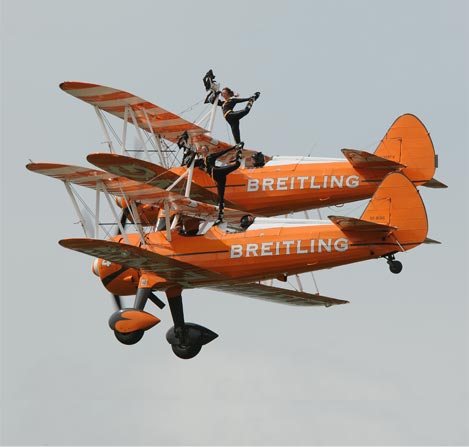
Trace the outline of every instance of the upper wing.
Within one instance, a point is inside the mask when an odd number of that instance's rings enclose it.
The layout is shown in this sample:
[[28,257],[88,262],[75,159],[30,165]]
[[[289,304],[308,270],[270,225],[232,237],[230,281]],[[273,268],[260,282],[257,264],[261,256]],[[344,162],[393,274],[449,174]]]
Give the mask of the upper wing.
[[[30,171],[38,173],[75,184],[96,190],[102,184],[110,194],[120,197],[124,197],[129,200],[134,200],[162,207],[165,200],[169,203],[170,209],[182,214],[202,219],[215,219],[218,214],[218,210],[215,205],[198,201],[173,192],[169,192],[152,185],[138,182],[127,178],[114,175],[107,172],[77,166],[47,163],[31,163],[26,166]],[[237,223],[242,216],[247,213],[234,209],[226,208],[225,215],[228,221]]]
[[[176,174],[158,165],[147,161],[121,155],[109,153],[98,153],[88,155],[87,160],[96,166],[112,174],[123,176],[136,181],[163,189],[167,188],[180,177]],[[212,204],[218,204],[218,195],[192,182],[191,189],[191,197],[197,200],[203,201]]]
[[[64,91],[69,94],[117,117],[124,119],[126,106],[130,107],[134,113],[138,126],[147,132],[151,130],[156,134],[176,144],[182,133],[187,132],[191,137],[192,143],[199,145],[206,145],[210,152],[215,152],[231,147],[228,143],[214,139],[209,135],[207,130],[178,116],[160,107],[132,94],[112,88],[96,84],[77,82],[62,82],[59,87]],[[243,158],[246,158],[246,166],[251,166],[250,158],[255,151],[247,149],[243,151]],[[128,114],[127,121],[133,123],[132,115]],[[222,161],[232,156],[228,154],[220,159]],[[271,158],[266,156],[266,161]]]
[[401,169],[406,167],[405,165],[380,157],[368,152],[350,149],[342,149],[342,152],[348,160],[355,168],[378,169],[383,169],[391,171]]
[[348,303],[348,301],[331,298],[317,294],[313,294],[269,286],[257,283],[246,283],[226,284],[220,283],[207,286],[209,288],[223,291],[245,296],[289,305],[304,306],[324,306],[328,307],[332,305],[344,304]]
[[51,163],[31,163],[26,166],[28,170],[61,180],[96,190],[101,182],[110,194],[117,196],[124,196],[132,200],[137,200],[145,202],[154,203],[169,197],[174,198],[180,195],[172,194],[155,187],[137,182],[124,177],[120,177],[106,172],[77,166]]
[[[78,82],[64,82],[60,84],[60,88],[71,95],[124,120],[126,106],[129,106],[134,112],[138,126],[147,131],[153,130],[154,133],[172,142],[176,142],[181,134],[186,131],[190,136],[203,134],[208,131],[162,108],[132,94],[108,87],[94,84]],[[127,120],[132,123],[132,118],[129,113]],[[146,119],[145,112],[149,119]]]

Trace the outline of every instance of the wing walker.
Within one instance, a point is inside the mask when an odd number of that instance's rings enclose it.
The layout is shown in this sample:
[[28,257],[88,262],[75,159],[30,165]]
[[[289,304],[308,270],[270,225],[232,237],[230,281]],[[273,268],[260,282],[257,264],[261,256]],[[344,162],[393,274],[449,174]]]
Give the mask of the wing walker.
[[[239,120],[248,114],[260,94],[238,99],[230,88],[221,89],[211,69],[203,79],[206,90],[205,115],[195,124],[135,95],[100,85],[66,81],[59,86],[63,91],[93,106],[109,152],[88,154],[87,159],[94,168],[52,163],[29,163],[27,169],[62,181],[84,231],[85,238],[62,239],[59,245],[94,257],[92,269],[113,296],[117,307],[108,324],[120,342],[130,345],[139,342],[146,331],[161,321],[147,309],[149,300],[161,310],[166,303],[156,295],[165,294],[174,325],[165,335],[174,353],[185,360],[196,356],[202,347],[217,337],[216,333],[200,325],[185,321],[182,294],[185,289],[206,288],[289,305],[330,307],[347,301],[304,291],[299,274],[384,257],[392,273],[400,273],[403,265],[395,256],[425,243],[439,243],[427,237],[428,227],[427,214],[417,187],[446,188],[434,176],[437,160],[429,133],[417,117],[408,113],[396,119],[373,153],[355,149],[341,149],[344,157],[336,159],[298,156],[270,156],[259,150],[245,148],[240,136]],[[290,213],[337,205],[364,199],[370,199],[361,217],[329,215],[327,221],[281,217]],[[213,138],[211,131],[219,107],[233,132],[234,145]],[[86,205],[86,212],[80,208],[81,197],[76,186],[81,186],[95,191],[94,205]],[[110,114],[123,120],[122,132],[116,133],[109,119]],[[276,286],[273,281],[288,282],[291,277],[299,284],[293,289]],[[132,307],[123,307],[121,296],[135,296]],[[131,130],[138,140],[138,150],[128,142]],[[241,102],[248,103],[243,110],[234,109]],[[112,216],[113,223],[106,222],[106,213]]]

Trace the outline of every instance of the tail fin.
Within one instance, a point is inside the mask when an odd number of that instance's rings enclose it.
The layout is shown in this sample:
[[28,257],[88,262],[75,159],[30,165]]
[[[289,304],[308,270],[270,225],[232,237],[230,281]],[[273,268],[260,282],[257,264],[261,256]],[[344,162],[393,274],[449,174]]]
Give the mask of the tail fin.
[[396,119],[376,149],[374,155],[407,166],[402,170],[412,182],[419,185],[427,182],[431,180],[435,171],[435,154],[433,144],[428,131],[423,124],[415,115],[409,114],[404,114]]
[[395,238],[402,247],[406,250],[413,248],[424,242],[426,238],[428,230],[428,222],[425,207],[418,191],[409,179],[404,175],[400,173],[391,173],[386,176],[376,191],[360,219],[361,220],[396,228],[390,232],[391,237]]

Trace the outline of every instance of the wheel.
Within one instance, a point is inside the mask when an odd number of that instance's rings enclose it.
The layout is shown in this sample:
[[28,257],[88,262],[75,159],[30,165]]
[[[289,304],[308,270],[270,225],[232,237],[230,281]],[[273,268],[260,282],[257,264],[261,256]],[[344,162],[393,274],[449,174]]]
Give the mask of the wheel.
[[173,344],[172,349],[175,355],[180,358],[183,359],[190,359],[194,357],[201,351],[202,345],[198,344],[186,345],[179,345]]
[[395,274],[397,274],[401,272],[403,267],[401,262],[399,261],[392,261],[389,265],[390,271]]
[[126,345],[131,345],[135,344],[141,340],[144,334],[144,330],[138,330],[133,332],[125,333],[120,332],[115,330],[114,333],[119,342]]

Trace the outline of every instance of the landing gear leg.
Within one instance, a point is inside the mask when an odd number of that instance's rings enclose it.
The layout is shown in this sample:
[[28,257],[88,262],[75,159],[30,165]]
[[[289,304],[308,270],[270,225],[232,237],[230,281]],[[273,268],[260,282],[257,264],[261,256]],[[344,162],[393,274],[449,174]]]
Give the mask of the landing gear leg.
[[397,274],[401,272],[403,267],[401,262],[396,260],[394,255],[389,255],[385,257],[389,266],[390,271],[395,274]]
[[186,323],[184,319],[183,305],[181,293],[181,289],[170,289],[166,292],[174,324],[168,331],[166,335],[167,341],[171,344],[174,354],[180,358],[185,359],[190,359],[196,356],[204,345],[215,339],[218,335],[206,328],[192,323]]

